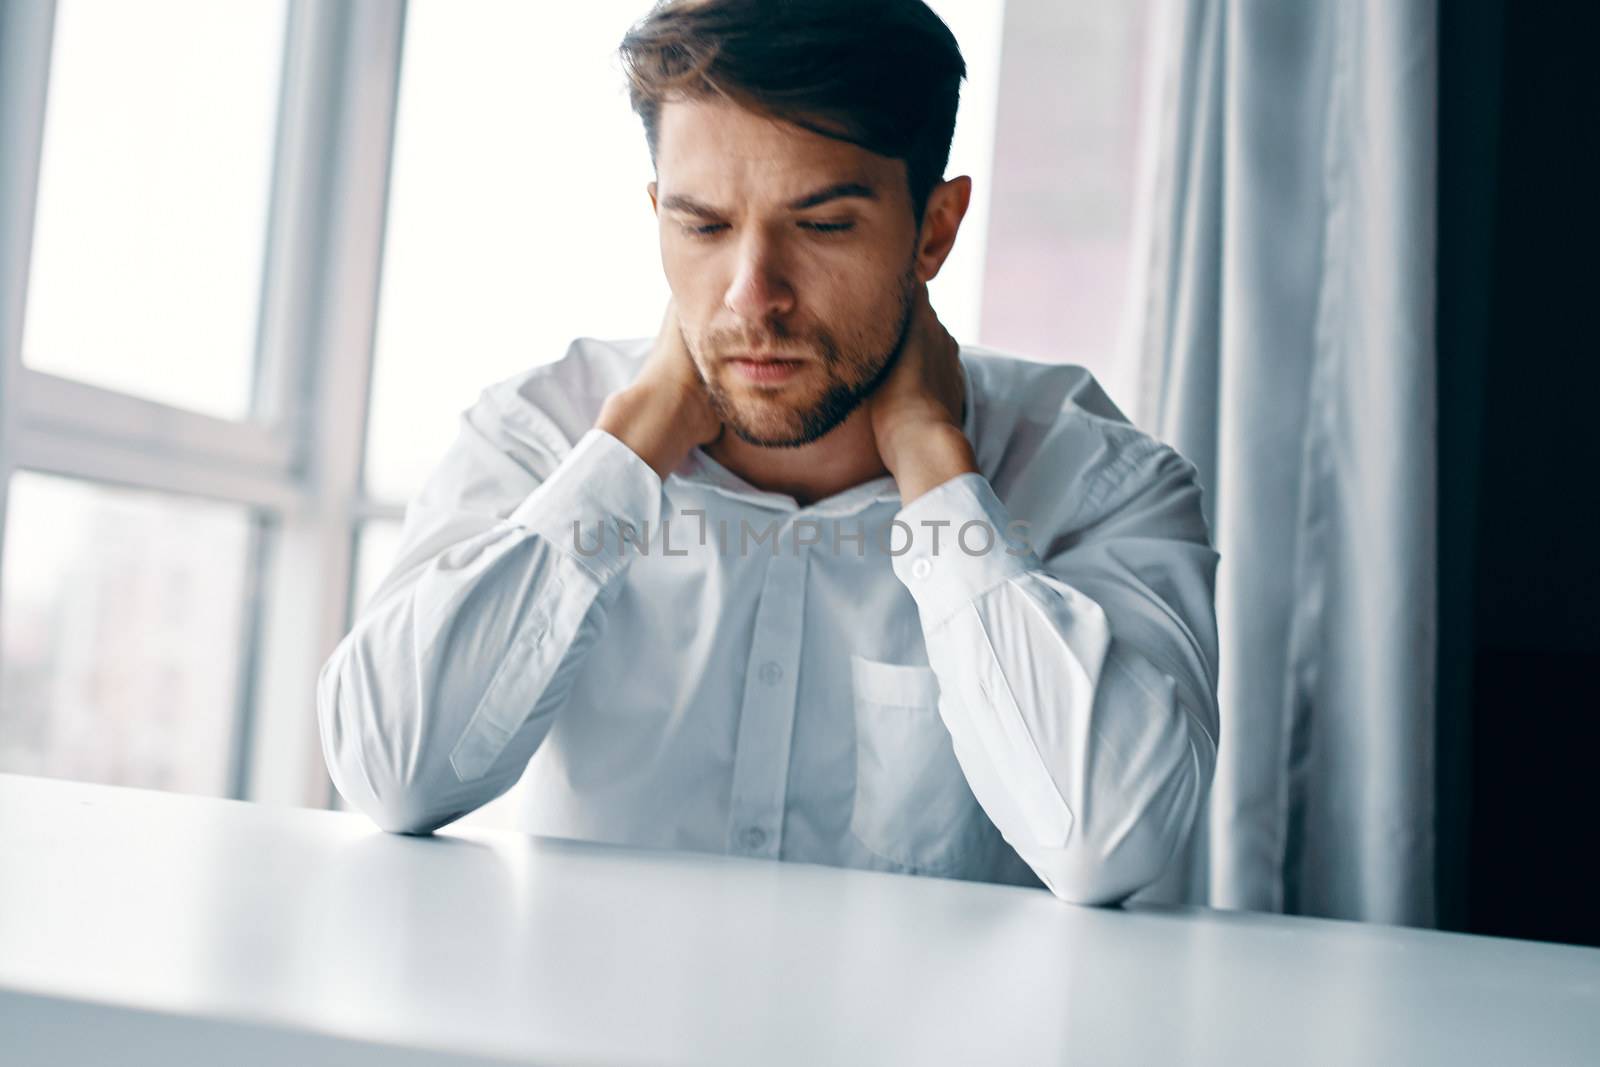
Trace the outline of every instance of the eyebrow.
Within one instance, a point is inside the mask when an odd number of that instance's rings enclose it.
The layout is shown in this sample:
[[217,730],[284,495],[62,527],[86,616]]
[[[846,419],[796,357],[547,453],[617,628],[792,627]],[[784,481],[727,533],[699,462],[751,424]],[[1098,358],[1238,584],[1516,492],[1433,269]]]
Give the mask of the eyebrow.
[[871,187],[861,182],[841,182],[816,191],[791,202],[787,206],[789,210],[804,210],[837,199],[852,197],[873,200],[877,199],[876,191]]
[[[805,195],[788,203],[785,208],[792,211],[805,210],[838,199],[846,198],[877,199],[877,192],[870,186],[860,182],[840,182]],[[661,207],[665,210],[674,211],[709,219],[719,218],[724,214],[715,208],[687,195],[675,194],[662,198]]]

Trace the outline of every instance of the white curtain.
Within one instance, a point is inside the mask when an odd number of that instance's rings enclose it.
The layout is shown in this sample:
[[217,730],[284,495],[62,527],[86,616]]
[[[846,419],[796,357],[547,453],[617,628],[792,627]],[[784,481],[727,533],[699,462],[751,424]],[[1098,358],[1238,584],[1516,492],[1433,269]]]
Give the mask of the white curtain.
[[1434,308],[1436,13],[1430,0],[1173,0],[1157,4],[1150,120],[1130,339],[1142,374],[1136,421],[1198,464],[1221,561],[1218,579],[1222,729],[1216,778],[1187,853],[1143,899],[1424,925],[1434,922],[1435,393]]

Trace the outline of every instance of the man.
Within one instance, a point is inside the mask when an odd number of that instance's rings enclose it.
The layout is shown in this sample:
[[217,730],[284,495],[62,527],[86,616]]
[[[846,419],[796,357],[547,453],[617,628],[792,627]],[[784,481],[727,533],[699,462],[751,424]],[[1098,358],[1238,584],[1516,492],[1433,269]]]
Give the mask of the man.
[[1075,903],[1117,902],[1157,878],[1188,834],[1215,765],[1217,650],[1212,598],[1215,564],[1191,464],[1126,423],[1083,368],[1033,363],[955,342],[930,307],[926,287],[952,249],[972,189],[969,177],[943,179],[964,65],[950,32],[920,0],[703,0],[659,5],[624,39],[622,54],[656,168],[651,196],[672,300],[655,339],[575,342],[564,358],[488,388],[464,415],[460,436],[410,508],[398,561],[321,672],[318,698],[325,757],[339,791],[388,831],[425,834],[492,800],[528,773],[527,828],[551,835],[1034,885]]

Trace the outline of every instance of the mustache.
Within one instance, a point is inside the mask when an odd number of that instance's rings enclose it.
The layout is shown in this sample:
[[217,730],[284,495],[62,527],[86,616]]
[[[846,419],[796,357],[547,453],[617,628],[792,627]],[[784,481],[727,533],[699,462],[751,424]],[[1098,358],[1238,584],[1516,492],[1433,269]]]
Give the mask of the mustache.
[[725,331],[706,335],[701,344],[706,355],[720,355],[724,353],[772,352],[800,357],[810,357],[823,361],[828,359],[831,348],[824,338],[790,332],[760,335],[743,331],[733,332]]

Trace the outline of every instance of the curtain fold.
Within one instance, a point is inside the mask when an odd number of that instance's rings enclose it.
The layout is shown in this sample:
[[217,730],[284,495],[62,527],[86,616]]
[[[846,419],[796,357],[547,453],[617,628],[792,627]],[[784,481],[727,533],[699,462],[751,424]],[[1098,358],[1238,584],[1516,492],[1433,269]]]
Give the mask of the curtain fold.
[[1185,854],[1142,899],[1425,925],[1434,923],[1435,391],[1434,322],[1436,13],[1432,0],[1174,0],[1157,21],[1151,59],[1151,137],[1135,234],[1136,273],[1127,354],[1141,367],[1136,421],[1195,461],[1205,486],[1207,514],[1219,552],[1222,732],[1214,787]]

